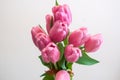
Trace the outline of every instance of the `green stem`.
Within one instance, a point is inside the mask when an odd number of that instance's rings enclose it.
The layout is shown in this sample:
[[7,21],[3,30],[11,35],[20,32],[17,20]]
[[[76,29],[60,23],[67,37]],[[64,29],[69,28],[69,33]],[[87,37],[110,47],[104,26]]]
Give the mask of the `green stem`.
[[57,64],[55,62],[54,66],[57,71],[58,69]]
[[48,63],[50,64],[50,69],[53,69],[53,67],[52,63]]
[[72,78],[74,77],[70,77],[70,80],[74,79]]
[[59,5],[57,0],[55,2],[56,7],[57,6]]
[[55,75],[53,75],[54,80],[55,80]]
[[63,41],[65,48],[67,46],[68,42],[68,38],[66,37],[67,38]]

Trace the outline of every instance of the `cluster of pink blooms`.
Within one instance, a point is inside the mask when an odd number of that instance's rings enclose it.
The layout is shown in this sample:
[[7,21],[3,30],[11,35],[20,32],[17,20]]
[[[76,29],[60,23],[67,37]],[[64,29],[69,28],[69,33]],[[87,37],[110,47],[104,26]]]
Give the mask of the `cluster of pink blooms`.
[[[57,43],[61,42],[67,38],[68,42],[68,43],[65,47],[64,54],[66,61],[67,61],[72,63],[77,61],[82,55],[82,53],[80,49],[80,46],[82,46],[84,47],[86,52],[94,52],[98,50],[101,45],[103,39],[102,38],[101,34],[91,35],[88,33],[87,28],[83,27],[80,28],[70,33],[69,26],[72,21],[72,17],[71,12],[68,6],[69,5],[57,5],[59,6],[54,6],[52,9],[53,15],[48,14],[45,18],[46,18],[46,27],[47,33],[40,27],[42,26],[36,26],[32,28],[31,32],[33,41],[36,46],[37,47],[38,47],[41,52],[42,60],[46,63],[50,63],[50,62],[54,64],[59,61],[60,57],[61,54],[59,49],[57,45]],[[63,70],[59,71],[58,71],[56,75],[55,80],[70,80],[69,73],[67,71]]]

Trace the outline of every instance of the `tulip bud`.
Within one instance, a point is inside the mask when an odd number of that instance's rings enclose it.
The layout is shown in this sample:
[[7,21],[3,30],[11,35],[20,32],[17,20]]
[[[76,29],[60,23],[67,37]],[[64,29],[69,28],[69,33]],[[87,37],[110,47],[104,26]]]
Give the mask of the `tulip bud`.
[[82,56],[81,51],[79,48],[75,47],[74,48],[72,44],[71,44],[67,46],[66,46],[65,50],[65,54],[64,54],[67,61],[70,62],[76,62],[79,58],[80,57]]
[[68,34],[69,29],[68,28],[66,24],[62,22],[58,21],[56,22],[55,22],[53,26],[49,32],[50,37],[52,41],[57,42],[59,42],[65,39]]
[[39,26],[36,26],[32,28],[31,31],[32,39],[35,45],[37,46],[36,40],[35,36],[39,33],[45,33],[43,29]]
[[40,33],[35,36],[36,40],[36,44],[39,49],[41,50],[47,46],[51,41],[51,40],[48,35],[47,35],[43,33]]
[[63,22],[67,23],[68,27],[72,21],[72,17],[71,12],[68,5],[64,4],[66,5],[61,5],[55,6],[52,8],[52,12],[53,12],[55,20],[54,22],[58,20],[61,20],[59,21]]
[[68,40],[69,42],[69,44],[73,44],[75,47],[78,47],[85,43],[86,40],[87,42],[89,35],[87,33],[87,28],[83,27],[79,29],[78,29],[71,33]]
[[56,45],[57,44],[55,44],[52,42],[48,44],[42,51],[42,58],[44,62],[49,63],[50,62],[55,63],[59,60],[60,56],[60,53]]
[[95,34],[97,35],[90,36],[87,42],[85,42],[85,50],[88,52],[93,52],[97,51],[100,47],[103,41],[102,35],[100,34]]
[[58,71],[56,75],[55,80],[70,80],[70,76],[68,72],[64,70],[59,70],[61,71]]
[[49,15],[46,15],[46,28],[48,33],[50,32],[48,31],[52,28],[53,24],[53,16]]

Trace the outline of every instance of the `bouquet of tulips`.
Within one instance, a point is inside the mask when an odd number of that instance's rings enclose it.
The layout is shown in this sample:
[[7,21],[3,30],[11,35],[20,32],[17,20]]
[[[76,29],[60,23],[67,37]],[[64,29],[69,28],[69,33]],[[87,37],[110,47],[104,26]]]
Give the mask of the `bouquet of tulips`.
[[58,4],[57,0],[56,0],[56,4],[52,9],[52,11],[53,15],[47,14],[45,18],[46,20],[46,27],[47,33],[44,31],[40,25],[36,26],[33,27],[31,31],[32,37],[32,39],[35,45],[41,52],[39,58],[44,66],[48,67],[48,70],[40,76],[44,77],[43,78],[43,80],[72,80],[73,78],[74,72],[73,74],[72,67],[73,63],[81,64],[86,65],[92,65],[97,63],[100,62],[88,56],[88,53],[94,52],[98,50],[100,47],[103,41],[101,34],[90,35],[86,27],[82,27],[72,32],[70,32],[69,26],[72,21],[72,17],[71,12],[69,6],[65,4],[61,5]]

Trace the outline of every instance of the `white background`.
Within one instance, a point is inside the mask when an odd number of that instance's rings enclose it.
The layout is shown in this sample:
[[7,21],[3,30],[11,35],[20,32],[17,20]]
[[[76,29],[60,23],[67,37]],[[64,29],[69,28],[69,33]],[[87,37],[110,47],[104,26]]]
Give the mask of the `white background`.
[[[54,4],[54,0],[0,0],[0,80],[41,80],[43,79],[38,76],[48,69],[44,67],[39,60],[38,57],[40,55],[40,51],[35,47],[32,41],[30,32],[33,25],[34,26],[40,24],[45,28],[45,15],[49,13],[51,13],[51,9]],[[74,79],[75,80],[119,80],[120,78],[120,14],[120,0],[58,0],[61,4],[65,3],[69,5],[72,12],[73,20],[71,25],[70,26],[71,31],[72,31],[82,26],[84,26],[88,28],[90,34],[102,33],[104,38],[104,42],[100,50],[94,53],[90,53],[89,55],[94,58],[98,59],[101,63],[91,66],[86,66],[75,64],[74,63],[74,68],[73,70],[75,74]]]

